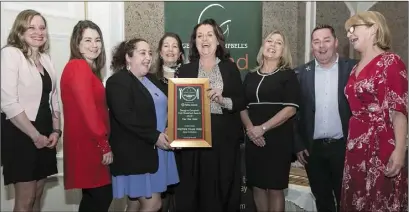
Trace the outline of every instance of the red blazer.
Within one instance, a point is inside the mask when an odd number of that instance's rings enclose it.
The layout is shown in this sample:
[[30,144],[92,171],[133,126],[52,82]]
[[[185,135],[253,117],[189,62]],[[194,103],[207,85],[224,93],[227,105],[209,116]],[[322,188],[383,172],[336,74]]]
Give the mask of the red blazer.
[[64,124],[63,146],[64,156],[64,179],[65,189],[82,188],[93,188],[103,186],[111,183],[111,178],[108,167],[101,163],[103,154],[111,151],[107,138],[109,127],[108,111],[105,98],[105,90],[103,84],[93,73],[86,61],[81,59],[73,59],[68,62],[63,71],[60,82],[61,98],[63,106]]

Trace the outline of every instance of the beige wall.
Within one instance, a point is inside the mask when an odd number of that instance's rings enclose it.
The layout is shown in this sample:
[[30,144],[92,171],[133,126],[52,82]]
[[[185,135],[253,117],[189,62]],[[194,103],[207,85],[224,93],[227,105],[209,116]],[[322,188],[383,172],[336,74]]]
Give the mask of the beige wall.
[[128,39],[136,37],[140,37],[146,39],[156,50],[159,40],[164,33],[164,2],[131,2],[127,1],[129,2],[125,2],[125,38]]
[[335,2],[317,2],[316,19],[316,25],[323,24],[328,24],[332,25],[335,30],[336,35],[338,38],[338,51],[340,56],[347,57],[349,56],[349,52],[350,46],[349,41],[346,36],[344,25],[345,21],[350,17],[350,11],[344,2],[339,2],[333,1]]
[[400,55],[407,67],[409,66],[408,51],[408,1],[404,2],[379,2],[373,5],[369,10],[377,11],[382,13],[386,19],[392,35],[392,51]]
[[[290,47],[294,60],[294,64],[299,65],[304,63],[305,47],[305,36],[310,36],[305,34],[305,2],[263,2],[262,18],[263,16],[262,31],[263,37],[275,29],[281,30],[288,36],[290,43]],[[141,37],[145,39],[156,49],[158,42],[164,31],[164,2],[125,2],[125,37],[128,39],[134,37]],[[399,54],[408,65],[408,2],[372,2],[370,10],[375,10],[384,14],[387,19],[393,35],[393,51]],[[358,8],[359,4],[349,4],[350,8],[343,2],[316,2],[316,24],[331,24],[335,28],[339,41],[339,53],[343,56],[359,57],[354,54],[350,55],[350,46],[345,34],[344,23],[350,16],[350,14],[363,7]]]
[[262,32],[263,38],[268,35],[271,31],[275,30],[279,30],[284,32],[288,38],[293,59],[293,64],[303,63],[304,59],[304,54],[305,22],[305,2],[263,2],[262,27]]

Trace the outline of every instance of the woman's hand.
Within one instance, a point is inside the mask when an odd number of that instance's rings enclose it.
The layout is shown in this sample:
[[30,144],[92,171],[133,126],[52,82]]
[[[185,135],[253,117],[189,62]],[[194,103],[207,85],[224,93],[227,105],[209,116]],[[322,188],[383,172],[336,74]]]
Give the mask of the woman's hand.
[[160,134],[157,141],[155,145],[159,148],[160,148],[164,150],[174,149],[170,146],[169,142],[168,137],[165,133],[160,133]]
[[260,147],[264,147],[266,145],[265,140],[263,136],[264,132],[260,126],[254,126],[248,129],[247,130],[247,134],[251,141],[253,141],[254,144]]
[[45,136],[41,134],[39,134],[34,140],[33,138],[34,145],[35,145],[37,149],[41,149],[49,145],[49,139]]
[[112,163],[113,161],[113,153],[111,152],[107,152],[109,153],[105,153],[103,156],[102,162],[100,162],[104,165],[108,165]]
[[252,140],[252,141],[256,146],[260,147],[264,147],[266,144],[264,137],[259,137]]
[[54,132],[50,134],[48,139],[49,143],[47,146],[47,147],[51,149],[55,147],[57,143],[59,138],[59,134],[55,132]]
[[398,175],[404,166],[405,162],[405,157],[406,149],[403,150],[399,149],[395,149],[392,153],[389,159],[389,161],[386,167],[385,172],[385,176],[390,177],[394,177]]
[[206,91],[208,91],[208,96],[210,99],[210,100],[215,102],[221,105],[223,104],[223,100],[222,91],[220,89],[216,88],[210,88]]
[[261,137],[264,135],[264,131],[261,126],[255,126],[247,130],[247,132],[250,137],[250,139],[253,139]]

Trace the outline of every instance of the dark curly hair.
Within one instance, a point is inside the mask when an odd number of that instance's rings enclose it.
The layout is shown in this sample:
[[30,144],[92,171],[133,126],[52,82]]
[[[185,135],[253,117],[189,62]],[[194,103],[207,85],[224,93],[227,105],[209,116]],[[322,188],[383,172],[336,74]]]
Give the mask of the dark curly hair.
[[190,62],[199,60],[200,56],[198,50],[196,46],[196,42],[197,30],[200,26],[205,25],[211,25],[213,29],[215,35],[219,43],[216,50],[216,57],[223,61],[225,60],[229,60],[230,56],[229,52],[228,51],[225,47],[225,38],[223,34],[222,30],[219,25],[218,25],[214,19],[205,19],[200,23],[195,26],[191,35],[190,42],[189,60]]
[[134,38],[127,41],[123,41],[117,46],[115,48],[112,53],[113,57],[111,63],[111,68],[114,73],[119,71],[125,69],[127,64],[126,59],[126,55],[130,56],[128,57],[133,57],[133,54],[136,47],[136,44],[143,41],[144,42],[148,42],[144,39],[140,38]]

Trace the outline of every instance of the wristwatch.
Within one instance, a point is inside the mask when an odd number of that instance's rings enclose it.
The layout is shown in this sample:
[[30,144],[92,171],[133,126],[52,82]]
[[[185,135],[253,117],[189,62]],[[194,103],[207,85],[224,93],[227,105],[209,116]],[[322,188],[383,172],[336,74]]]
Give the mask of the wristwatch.
[[53,129],[52,133],[57,133],[59,136],[60,138],[62,134],[62,131],[59,129]]

